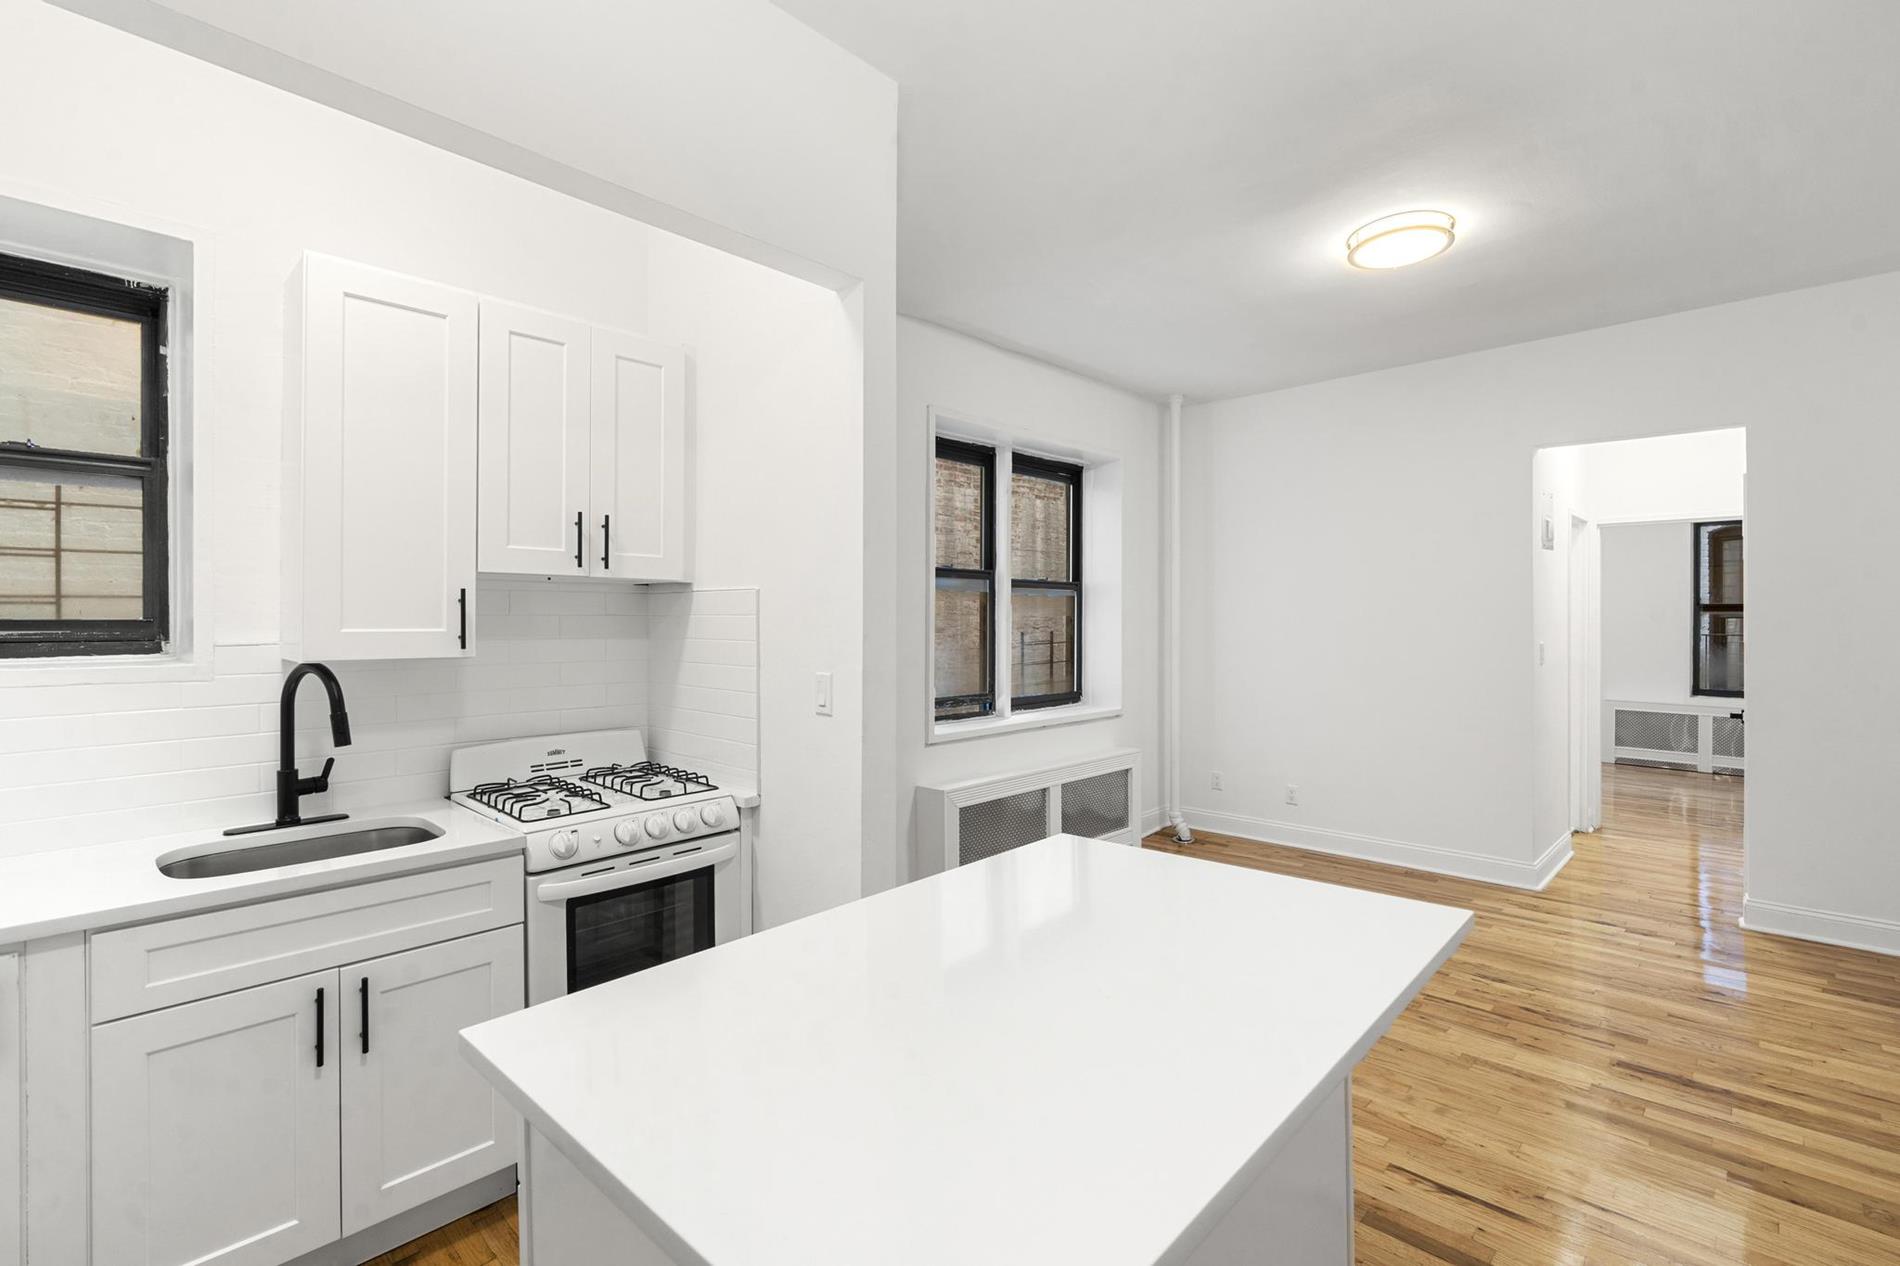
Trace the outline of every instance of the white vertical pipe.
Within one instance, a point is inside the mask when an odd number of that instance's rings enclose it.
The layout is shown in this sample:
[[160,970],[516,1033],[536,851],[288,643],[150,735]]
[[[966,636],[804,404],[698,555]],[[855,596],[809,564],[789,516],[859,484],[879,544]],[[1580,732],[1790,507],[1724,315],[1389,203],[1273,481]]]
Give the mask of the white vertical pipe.
[[1164,671],[1163,676],[1166,760],[1164,797],[1175,840],[1188,843],[1193,839],[1182,808],[1179,763],[1181,737],[1179,704],[1181,661],[1180,641],[1181,499],[1181,415],[1183,396],[1174,393],[1168,400],[1166,475],[1167,527]]

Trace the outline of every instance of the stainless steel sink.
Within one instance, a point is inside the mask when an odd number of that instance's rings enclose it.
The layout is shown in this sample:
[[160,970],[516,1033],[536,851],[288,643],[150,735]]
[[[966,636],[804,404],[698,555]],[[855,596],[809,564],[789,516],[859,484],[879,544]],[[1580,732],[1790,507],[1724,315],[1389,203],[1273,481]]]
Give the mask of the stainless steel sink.
[[361,822],[342,829],[287,828],[282,834],[290,837],[225,848],[210,847],[179,850],[160,858],[157,866],[163,875],[178,879],[202,879],[272,869],[390,849],[427,841],[443,835],[442,829],[427,822],[410,820],[395,822]]

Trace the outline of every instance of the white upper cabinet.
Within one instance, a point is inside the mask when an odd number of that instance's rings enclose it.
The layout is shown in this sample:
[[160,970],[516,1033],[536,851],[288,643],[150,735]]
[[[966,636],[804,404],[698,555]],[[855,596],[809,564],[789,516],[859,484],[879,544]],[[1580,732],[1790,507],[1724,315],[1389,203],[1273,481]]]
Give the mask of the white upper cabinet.
[[481,305],[480,566],[486,572],[659,581],[687,578],[687,541],[684,352],[634,334],[598,328],[486,299]]
[[479,564],[482,571],[542,575],[585,574],[583,546],[589,502],[588,468],[591,331],[584,323],[485,298],[480,306]]
[[681,580],[687,577],[685,544],[686,510],[684,359],[682,351],[636,335],[596,329],[593,336],[591,500],[599,543],[589,563],[593,574],[642,580]]
[[305,257],[290,300],[285,456],[284,654],[298,659],[336,659],[454,657],[469,653],[475,600],[478,299],[469,292],[311,253]]

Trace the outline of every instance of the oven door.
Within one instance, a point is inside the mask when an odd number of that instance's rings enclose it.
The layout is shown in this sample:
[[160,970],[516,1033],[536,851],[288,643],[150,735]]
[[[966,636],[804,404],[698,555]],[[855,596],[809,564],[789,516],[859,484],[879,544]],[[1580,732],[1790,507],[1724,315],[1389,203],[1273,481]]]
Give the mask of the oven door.
[[739,836],[731,834],[707,840],[708,846],[689,854],[646,860],[627,858],[606,867],[587,867],[530,878],[528,936],[531,1004],[580,990],[706,949],[729,937],[722,906],[731,902]]

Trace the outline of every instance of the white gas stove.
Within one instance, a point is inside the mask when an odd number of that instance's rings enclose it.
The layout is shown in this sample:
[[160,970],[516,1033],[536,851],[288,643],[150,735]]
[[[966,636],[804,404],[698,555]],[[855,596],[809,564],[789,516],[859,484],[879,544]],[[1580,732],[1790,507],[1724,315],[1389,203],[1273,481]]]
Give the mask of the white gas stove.
[[459,749],[450,756],[451,801],[467,810],[522,829],[526,838],[526,933],[529,1003],[535,1004],[682,957],[747,934],[752,923],[747,837],[735,798],[698,773],[649,761],[640,730],[622,729],[517,740]]
[[737,803],[702,774],[648,761],[642,732],[634,728],[529,738],[458,749],[450,754],[450,801],[490,819],[527,828],[527,868],[530,873],[578,865],[597,857],[655,850],[738,827]]

